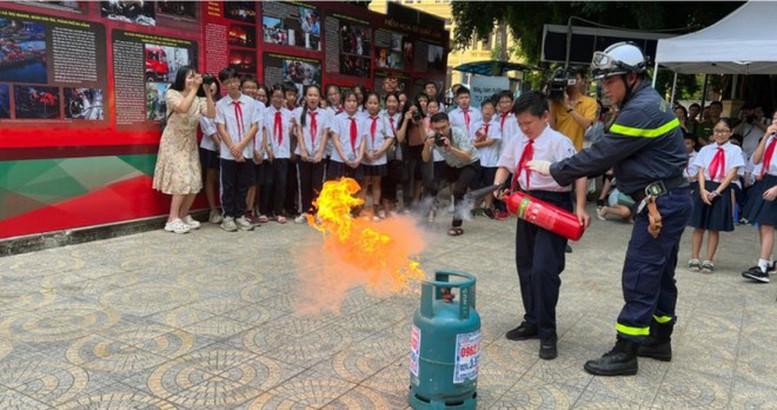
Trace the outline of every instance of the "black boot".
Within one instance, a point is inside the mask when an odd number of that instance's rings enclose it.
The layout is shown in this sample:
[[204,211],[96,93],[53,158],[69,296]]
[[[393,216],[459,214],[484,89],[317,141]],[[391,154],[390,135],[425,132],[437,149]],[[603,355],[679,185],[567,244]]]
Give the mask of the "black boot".
[[585,370],[594,375],[608,376],[635,375],[638,370],[637,353],[638,345],[631,341],[619,338],[611,351],[603,355],[601,358],[587,361],[584,366]]
[[669,362],[672,358],[671,339],[671,335],[673,331],[673,323],[660,324],[654,319],[651,324],[651,338],[648,344],[639,346],[638,351],[638,356],[652,358],[657,360]]

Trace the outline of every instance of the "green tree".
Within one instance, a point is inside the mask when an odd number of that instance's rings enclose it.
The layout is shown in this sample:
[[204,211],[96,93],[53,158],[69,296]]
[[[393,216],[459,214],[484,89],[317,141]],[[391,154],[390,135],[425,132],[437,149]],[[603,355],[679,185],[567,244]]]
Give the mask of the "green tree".
[[[542,33],[544,24],[567,24],[572,16],[615,28],[655,31],[665,31],[671,29],[684,29],[677,34],[694,31],[712,24],[727,15],[740,6],[743,2],[561,2],[474,2],[453,0],[452,12],[455,23],[454,40],[457,49],[467,49],[473,35],[486,39],[500,22],[505,22],[520,46],[520,55],[528,65],[540,65]],[[701,93],[701,86],[692,75],[678,77],[678,98],[691,98]],[[673,74],[660,72],[657,81],[657,88],[662,92],[670,92]],[[577,25],[582,24],[578,21],[572,22]]]

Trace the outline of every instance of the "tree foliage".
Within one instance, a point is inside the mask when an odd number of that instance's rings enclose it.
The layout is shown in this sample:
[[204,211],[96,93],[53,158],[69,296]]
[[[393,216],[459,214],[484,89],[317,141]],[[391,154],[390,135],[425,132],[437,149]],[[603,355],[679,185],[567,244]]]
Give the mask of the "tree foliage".
[[[466,49],[471,43],[472,35],[486,39],[493,31],[499,22],[505,22],[520,46],[520,55],[528,65],[538,65],[541,53],[543,25],[548,24],[567,24],[572,16],[615,28],[660,31],[683,29],[678,34],[694,31],[712,24],[727,15],[740,6],[743,2],[673,2],[668,1],[640,2],[478,2],[454,0],[452,4],[452,13],[455,24],[454,39],[457,49]],[[701,88],[694,76],[678,76],[678,97],[687,98],[701,94]],[[672,73],[659,73],[657,84],[659,91],[671,89]],[[576,25],[580,25],[580,21],[572,21]]]
[[684,29],[692,31],[711,24],[728,14],[741,5],[742,2],[551,2],[478,2],[455,0],[452,3],[452,13],[455,24],[454,41],[458,49],[466,49],[470,43],[473,34],[480,38],[488,38],[500,21],[504,21],[508,26],[513,36],[520,43],[523,55],[528,64],[538,64],[540,55],[543,24],[567,24],[570,17],[574,16],[616,28],[650,30]]

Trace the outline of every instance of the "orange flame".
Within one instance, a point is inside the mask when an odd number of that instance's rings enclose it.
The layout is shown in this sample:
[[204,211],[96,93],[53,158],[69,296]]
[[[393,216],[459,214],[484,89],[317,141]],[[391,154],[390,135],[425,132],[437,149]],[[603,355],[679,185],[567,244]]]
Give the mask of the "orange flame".
[[[308,215],[308,223],[324,235],[323,254],[311,252],[309,256],[319,262],[318,266],[308,265],[301,274],[302,281],[308,287],[305,297],[314,310],[326,310],[338,311],[341,298],[332,295],[339,293],[342,297],[351,288],[357,285],[363,285],[373,293],[407,292],[413,289],[411,285],[426,278],[419,263],[410,256],[420,254],[425,246],[423,235],[411,218],[393,218],[379,222],[351,217],[351,208],[363,205],[364,201],[353,196],[360,190],[359,184],[351,178],[344,178],[338,181],[327,181],[314,204],[318,208],[316,217]],[[311,276],[311,271],[318,271]],[[300,258],[307,261],[311,258]]]

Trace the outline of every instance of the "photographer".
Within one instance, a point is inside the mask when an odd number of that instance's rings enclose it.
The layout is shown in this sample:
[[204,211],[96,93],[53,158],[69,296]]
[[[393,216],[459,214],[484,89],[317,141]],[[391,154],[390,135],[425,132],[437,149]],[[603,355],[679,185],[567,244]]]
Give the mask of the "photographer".
[[[551,82],[550,96],[552,101],[551,106],[551,127],[572,140],[577,151],[582,150],[586,129],[592,125],[596,118],[597,105],[596,100],[583,94],[585,70],[571,67],[563,71],[557,70]],[[568,83],[562,95],[557,84],[563,83],[562,78]]]
[[462,214],[469,211],[460,207],[467,189],[471,182],[480,173],[480,164],[478,150],[473,146],[468,134],[460,128],[450,126],[448,114],[441,112],[431,117],[432,130],[427,133],[422,154],[422,158],[425,163],[430,163],[432,159],[432,151],[435,150],[443,156],[448,167],[447,178],[449,183],[455,184],[453,194],[456,207],[453,218],[451,227],[447,233],[452,236],[458,236],[463,234],[462,223]]
[[742,149],[748,159],[752,156],[759,143],[761,137],[765,132],[767,127],[763,123],[763,111],[759,105],[744,104],[739,112],[739,118],[740,123],[734,128],[733,132],[743,137]]

